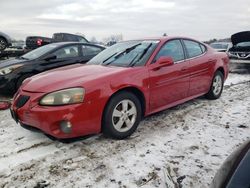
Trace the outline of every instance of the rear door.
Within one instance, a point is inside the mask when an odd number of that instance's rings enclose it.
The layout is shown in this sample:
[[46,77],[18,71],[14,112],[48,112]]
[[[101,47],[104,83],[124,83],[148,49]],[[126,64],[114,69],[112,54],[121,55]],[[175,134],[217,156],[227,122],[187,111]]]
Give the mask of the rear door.
[[208,92],[211,82],[211,73],[213,69],[214,63],[215,61],[216,63],[216,59],[211,58],[208,56],[206,47],[202,44],[193,40],[183,39],[183,43],[187,54],[187,61],[189,62],[190,66],[189,70],[190,74],[190,87],[189,91],[188,96],[200,95],[200,94]]
[[168,41],[164,44],[154,59],[153,63],[157,61],[161,56],[165,56],[172,57],[174,61],[174,65],[163,67],[159,69],[154,68],[153,64],[149,65],[150,81],[150,107],[152,112],[157,111],[163,109],[168,106],[175,103],[175,102],[186,98],[188,93],[189,85],[189,75],[188,70],[189,66],[189,62],[185,61],[185,57],[183,47],[179,39],[173,39],[175,40]]
[[91,59],[103,50],[104,49],[96,46],[94,46],[85,44],[81,44],[83,45],[80,45],[81,58],[81,62],[84,63],[90,60]]

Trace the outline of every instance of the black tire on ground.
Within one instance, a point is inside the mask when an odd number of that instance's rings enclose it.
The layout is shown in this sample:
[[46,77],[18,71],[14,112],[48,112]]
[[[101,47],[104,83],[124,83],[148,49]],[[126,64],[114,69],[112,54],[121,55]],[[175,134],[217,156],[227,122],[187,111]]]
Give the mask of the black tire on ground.
[[[209,99],[213,100],[218,99],[221,95],[223,90],[224,82],[224,76],[222,72],[220,71],[216,71],[213,78],[210,88],[209,92],[205,95],[207,99]],[[216,81],[217,78],[217,83]]]
[[[102,120],[102,131],[105,136],[110,137],[116,139],[124,139],[130,136],[137,128],[139,124],[142,117],[142,106],[137,96],[130,92],[125,91],[121,91],[123,92],[118,93],[112,97],[105,108]],[[117,115],[113,112],[117,112],[118,110],[119,116],[115,116]],[[119,127],[121,128],[116,128]]]
[[0,51],[4,51],[6,49],[8,45],[6,40],[2,37],[0,37]]
[[16,91],[15,92],[19,89],[22,84],[24,80],[30,77],[34,76],[34,74],[26,74],[22,76],[18,79],[18,80],[16,84],[16,89],[15,87]]

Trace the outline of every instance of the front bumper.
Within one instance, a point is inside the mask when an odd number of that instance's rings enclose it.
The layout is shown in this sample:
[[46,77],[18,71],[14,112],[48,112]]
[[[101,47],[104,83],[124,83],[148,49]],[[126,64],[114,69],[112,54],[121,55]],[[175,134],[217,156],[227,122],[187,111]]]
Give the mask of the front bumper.
[[250,58],[249,60],[235,59],[230,59],[230,63],[244,64],[249,64],[250,67]]
[[250,73],[250,60],[233,59],[230,59],[230,72],[235,73]]
[[[40,130],[46,134],[59,139],[73,138],[87,135],[99,133],[101,129],[101,117],[100,108],[98,108],[98,105],[93,102],[89,102],[78,104],[59,106],[40,106],[39,101],[45,93],[32,93],[23,91],[19,91],[15,96],[11,108],[13,118],[22,125],[29,126]],[[72,125],[72,131],[69,133],[64,133],[60,128],[60,123],[63,121],[69,121]],[[17,101],[21,95],[30,96],[29,100],[21,107],[17,108]]]

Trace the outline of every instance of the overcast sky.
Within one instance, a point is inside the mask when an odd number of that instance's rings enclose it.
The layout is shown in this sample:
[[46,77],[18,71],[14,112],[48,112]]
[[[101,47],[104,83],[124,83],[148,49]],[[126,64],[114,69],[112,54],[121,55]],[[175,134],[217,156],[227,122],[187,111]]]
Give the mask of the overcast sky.
[[160,36],[164,33],[171,35],[180,35],[192,37],[201,40],[207,40],[213,38],[225,38],[236,32],[246,30],[250,30],[250,11],[249,0],[159,0],[0,0],[0,30],[17,39],[23,39],[29,35],[40,35],[49,37],[55,32],[83,33],[89,39],[94,35],[99,41],[112,34],[123,34],[124,39],[132,39],[136,38]]

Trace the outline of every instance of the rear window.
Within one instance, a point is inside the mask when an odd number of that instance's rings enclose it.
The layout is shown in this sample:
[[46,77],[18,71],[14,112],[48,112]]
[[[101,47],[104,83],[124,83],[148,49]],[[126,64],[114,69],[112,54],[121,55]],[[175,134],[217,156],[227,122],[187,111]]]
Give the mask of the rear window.
[[188,40],[183,40],[184,44],[188,54],[188,58],[190,58],[198,56],[204,53],[206,51],[203,51],[203,50],[200,43],[194,41]]
[[82,52],[83,56],[91,56],[96,55],[102,51],[102,49],[98,47],[85,45],[82,45]]

